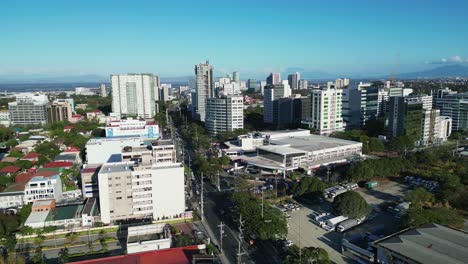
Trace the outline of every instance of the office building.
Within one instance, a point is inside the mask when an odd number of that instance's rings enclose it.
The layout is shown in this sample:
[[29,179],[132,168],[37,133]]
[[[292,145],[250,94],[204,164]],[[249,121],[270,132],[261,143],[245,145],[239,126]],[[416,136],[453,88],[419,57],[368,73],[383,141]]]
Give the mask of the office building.
[[42,94],[23,93],[16,95],[16,101],[8,103],[9,112],[9,116],[11,125],[38,125],[36,124],[45,125],[47,122],[47,109],[48,99],[46,95]]
[[440,109],[440,114],[443,116],[447,116],[452,118],[452,131],[464,131],[468,130],[468,92],[464,93],[454,94],[447,94],[440,98],[436,98],[436,107]]
[[8,127],[10,124],[10,119],[9,110],[0,110],[0,125],[2,125],[6,127]]
[[233,74],[233,82],[238,84],[240,87],[240,84],[241,86],[240,75],[238,71],[234,71]]
[[102,83],[100,85],[100,89],[101,97],[107,97],[108,95],[106,84]]
[[310,103],[309,112],[305,114],[305,118],[301,122],[310,126],[308,127],[315,129],[318,134],[323,135],[329,135],[336,131],[342,131],[344,128],[342,114],[342,89],[328,88],[312,90],[310,97]]
[[388,123],[389,133],[392,137],[396,137],[407,136],[411,139],[416,141],[422,138],[423,110],[422,102],[418,100],[407,100],[403,97],[394,97],[390,99],[389,110],[389,121]]
[[159,88],[159,101],[161,101],[165,102],[169,101],[173,99],[171,95],[172,85],[173,84],[162,83]]
[[288,76],[288,83],[291,88],[291,89],[295,90],[299,89],[299,87],[300,73],[297,72],[289,75]]
[[452,132],[452,120],[450,117],[446,116],[440,116],[438,117],[439,121],[439,130],[437,134],[439,140],[443,142],[447,140],[450,136]]
[[60,202],[62,199],[62,184],[60,176],[57,174],[49,177],[41,176],[34,177],[25,185],[25,200],[27,203],[36,201],[41,200],[46,200],[53,199],[57,202]]
[[302,111],[303,107],[302,106],[305,97],[285,97],[277,99],[273,101],[273,121],[272,123],[275,129],[297,128],[301,125]]
[[281,84],[282,82],[281,83],[281,78],[280,73],[272,73],[267,77],[266,81],[266,85],[272,85]]
[[379,111],[378,96],[379,98],[379,88],[371,83],[360,83],[356,85],[350,85],[349,88],[343,90],[343,95],[342,112],[343,120],[347,129],[356,129],[364,127],[368,120],[376,119],[378,115]]
[[212,67],[207,60],[206,63],[201,63],[195,66],[196,81],[195,82],[195,92],[192,96],[192,113],[195,119],[205,122],[206,113],[206,109],[207,99],[214,97],[213,67]]
[[263,96],[264,94],[264,89],[266,85],[267,82],[265,81],[260,81],[260,92]]
[[152,74],[123,74],[119,75],[111,75],[112,93],[112,112],[122,116],[126,116],[144,118],[153,118],[156,113],[156,101],[158,101],[158,88],[160,84],[159,77]]
[[75,107],[74,98],[57,98],[53,101],[56,102],[68,102],[70,105],[73,113],[75,113]]
[[70,103],[65,101],[66,102],[64,102],[55,101],[50,104],[47,107],[48,122],[51,123],[65,121],[69,121],[73,115],[72,110]]
[[432,93],[433,99],[433,107],[438,109],[442,109],[443,102],[445,97],[446,97],[458,94],[457,93],[457,91],[452,91],[451,89],[448,88],[442,89],[437,90]]
[[241,94],[240,85],[234,82],[230,82],[232,83],[225,83],[221,85],[218,89],[217,97],[218,96],[226,96],[235,95],[239,95]]
[[389,120],[388,125],[390,135],[395,137],[406,136],[415,141],[415,145],[421,146],[439,143],[446,140],[445,134],[440,134],[440,110],[436,109],[432,109],[432,97],[422,94],[414,94],[407,97],[391,97],[389,107]]
[[256,79],[248,79],[247,84],[248,88],[248,92],[252,93],[256,93],[260,92],[260,85],[258,84]]
[[210,135],[217,135],[225,133],[234,131],[238,129],[242,129],[244,120],[243,109],[243,96],[226,96],[219,98],[209,98],[207,101],[207,106],[205,126],[206,129]]
[[81,87],[76,87],[75,90],[75,95],[81,95],[88,96],[97,95],[95,94],[99,91],[95,88]]
[[350,80],[347,78],[339,78],[341,79],[336,79],[334,83],[334,88],[339,89],[345,88],[346,87],[350,84]]
[[184,169],[181,163],[175,163],[175,150],[174,146],[170,144],[165,146],[172,146],[171,159],[165,162],[155,163],[155,158],[159,156],[158,150],[150,147],[125,147],[121,152],[124,160],[133,160],[103,164],[98,175],[101,221],[106,224],[112,223],[119,220],[140,219],[146,218],[157,220],[180,217],[185,211],[184,174]]
[[299,82],[299,88],[297,89],[303,90],[308,89],[308,81],[303,79],[300,79]]
[[375,263],[380,263],[384,264],[393,263],[408,263],[415,264],[438,263],[456,263],[460,264],[465,263],[468,258],[468,233],[464,231],[448,227],[433,223],[424,225],[416,228],[409,228],[396,233],[373,242],[372,245],[375,249]]
[[273,84],[267,85],[264,89],[264,122],[267,123],[273,124],[274,119],[272,118],[274,117],[273,112],[273,101],[279,99],[279,98],[288,97],[291,95],[291,90],[288,84],[286,82],[286,86],[285,84]]

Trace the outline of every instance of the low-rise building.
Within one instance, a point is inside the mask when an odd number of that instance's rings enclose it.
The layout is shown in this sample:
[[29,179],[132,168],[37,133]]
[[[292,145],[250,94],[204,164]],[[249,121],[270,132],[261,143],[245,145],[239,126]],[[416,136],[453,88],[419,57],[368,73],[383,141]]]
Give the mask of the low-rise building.
[[60,202],[62,199],[62,183],[59,175],[57,174],[49,177],[37,176],[33,178],[26,184],[25,189],[25,198],[26,202],[33,202],[38,200],[42,200],[55,199],[55,201]]
[[383,238],[374,242],[372,246],[376,248],[376,263],[388,264],[393,263],[410,263],[414,264],[437,263],[465,263],[468,258],[468,233],[462,230],[455,229],[437,224],[428,224],[418,228],[409,228],[392,235]]
[[139,120],[133,119],[126,119],[128,120],[113,121],[107,126],[105,128],[106,133],[106,137],[110,138],[121,137],[140,137],[144,138],[155,139],[159,138],[159,125],[152,121]]
[[171,234],[169,226],[166,224],[162,223],[160,224],[154,224],[138,226],[130,227],[128,228],[127,243],[127,251],[129,254],[143,252],[165,249],[171,248]]
[[344,162],[362,155],[362,143],[323,136],[311,135],[309,130],[297,130],[293,131],[283,131],[261,132],[265,138],[265,144],[257,147],[257,153],[255,156],[249,155],[245,155],[238,157],[244,162],[251,166],[257,167],[269,171],[283,173],[301,168],[310,173],[312,169],[325,165]]

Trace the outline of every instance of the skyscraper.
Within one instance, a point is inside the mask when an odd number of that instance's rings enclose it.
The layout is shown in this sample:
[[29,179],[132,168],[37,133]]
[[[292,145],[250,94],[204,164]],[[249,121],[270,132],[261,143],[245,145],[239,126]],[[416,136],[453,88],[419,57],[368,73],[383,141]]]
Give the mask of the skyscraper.
[[254,93],[255,91],[255,93],[260,91],[260,86],[257,82],[256,79],[248,79],[247,83],[248,89],[249,92]]
[[72,110],[71,106],[69,102],[62,102],[54,101],[54,102],[48,105],[47,108],[48,119],[48,123],[52,123],[62,121],[68,121],[71,119],[72,115]]
[[238,83],[236,84],[240,85],[240,76],[238,71],[234,71],[233,74],[233,82]]
[[101,97],[106,97],[108,96],[106,86],[107,85],[103,83],[100,85]]
[[298,90],[299,89],[303,90],[308,89],[308,81],[303,79],[300,79],[299,82],[299,86]]
[[269,85],[265,86],[264,91],[264,122],[267,123],[273,124],[274,122],[274,101],[284,97],[287,97],[291,95],[291,90],[288,84],[287,83],[285,84],[277,84]]
[[280,73],[272,73],[267,77],[266,82],[266,84],[269,85],[281,84],[281,78]]
[[291,89],[295,90],[300,88],[299,87],[300,73],[297,72],[289,75],[288,76],[288,82],[291,88]]
[[194,118],[199,120],[205,123],[206,109],[207,99],[213,97],[214,95],[213,67],[212,67],[207,60],[205,63],[201,63],[195,66],[195,73],[196,77],[195,84],[195,97],[192,97],[192,107]]
[[112,111],[123,116],[133,116],[143,118],[153,118],[156,113],[156,109],[155,105],[158,98],[159,77],[152,74],[135,74],[111,75],[112,91]]

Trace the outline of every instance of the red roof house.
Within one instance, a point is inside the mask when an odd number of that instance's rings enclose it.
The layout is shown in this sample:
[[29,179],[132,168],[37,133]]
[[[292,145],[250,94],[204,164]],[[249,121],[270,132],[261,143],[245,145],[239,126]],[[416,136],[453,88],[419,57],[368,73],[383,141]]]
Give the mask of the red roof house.
[[10,175],[16,173],[21,170],[21,168],[16,166],[10,165],[5,167],[1,169],[0,170],[0,175]]
[[33,173],[22,173],[18,174],[15,178],[15,182],[18,183],[25,184],[31,180],[34,176]]
[[80,148],[71,146],[71,147],[66,148],[64,151],[65,152],[71,153],[76,152],[80,152]]
[[38,159],[40,155],[38,153],[34,152],[31,152],[29,153],[20,159],[23,160],[27,160],[33,162],[39,161],[38,160]]
[[195,245],[193,246],[189,246],[176,248],[172,248],[160,250],[116,256],[82,261],[74,262],[72,263],[83,264],[191,264],[193,259],[194,255],[200,254],[200,248],[204,248],[204,244],[199,246]]
[[43,166],[45,168],[71,168],[73,165],[73,163],[71,162],[56,161],[48,163]]

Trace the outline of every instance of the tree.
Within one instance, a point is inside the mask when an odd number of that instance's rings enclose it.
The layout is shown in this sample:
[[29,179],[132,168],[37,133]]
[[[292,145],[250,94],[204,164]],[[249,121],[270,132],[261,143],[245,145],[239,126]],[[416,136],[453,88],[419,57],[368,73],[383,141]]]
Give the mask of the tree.
[[311,193],[318,194],[322,193],[325,189],[326,187],[325,183],[320,180],[319,178],[315,177],[304,177],[298,182],[294,182],[290,190],[290,193],[296,196],[301,196],[305,194]]
[[31,161],[27,160],[19,160],[15,162],[15,166],[17,166],[23,169],[28,169],[33,167],[33,163]]
[[25,264],[26,262],[25,258],[20,254],[8,254],[6,257],[2,258],[0,258],[0,264]]
[[61,249],[59,253],[59,256],[61,263],[67,263],[69,259],[69,251],[67,247],[65,247]]
[[283,262],[286,264],[307,264],[312,263],[323,264],[327,264],[331,263],[329,256],[327,251],[322,248],[308,247],[302,248],[301,253],[298,246],[292,245],[288,250],[285,257]]
[[403,219],[402,223],[404,227],[418,227],[427,224],[434,223],[461,228],[463,227],[464,219],[455,210],[448,208],[426,208],[411,207]]
[[18,142],[14,139],[9,139],[7,142],[7,146],[12,147],[14,147],[18,145]]
[[67,242],[73,244],[79,237],[77,233],[73,232],[69,233],[66,236],[66,238]]
[[421,207],[427,205],[431,206],[435,201],[435,199],[434,195],[422,187],[418,187],[406,193],[405,198],[408,201],[414,206]]
[[244,222],[244,230],[246,235],[250,236],[254,236],[261,240],[274,239],[278,235],[287,235],[287,223],[284,214],[278,209],[271,207],[268,202],[264,202],[263,219],[261,214],[260,207],[261,203],[260,199],[247,192],[236,192],[231,195],[231,200],[234,205],[234,211],[232,215],[235,222],[238,222],[241,215]]
[[20,218],[21,224],[24,224],[27,219],[29,216],[32,210],[32,203],[28,203],[30,204],[23,205],[23,207],[19,210],[18,214]]
[[20,158],[24,156],[24,154],[20,151],[16,150],[12,150],[12,152],[11,150],[8,156],[11,157],[13,157]]
[[349,191],[344,193],[337,196],[334,200],[332,205],[335,211],[338,215],[343,215],[352,218],[358,218],[366,216],[371,212],[371,208],[360,194],[353,191]]

